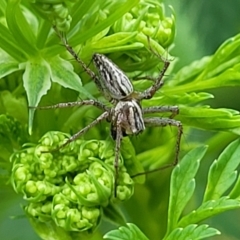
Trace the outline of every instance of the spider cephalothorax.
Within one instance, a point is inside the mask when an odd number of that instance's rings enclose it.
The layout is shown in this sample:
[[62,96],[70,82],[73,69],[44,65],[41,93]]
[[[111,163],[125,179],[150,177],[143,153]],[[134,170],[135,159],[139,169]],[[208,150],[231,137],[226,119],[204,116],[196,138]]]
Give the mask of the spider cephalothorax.
[[[104,112],[88,125],[68,139],[65,143],[58,147],[58,149],[62,148],[83,134],[95,125],[104,120],[110,121],[111,127],[111,135],[116,142],[115,149],[115,159],[114,163],[115,171],[115,196],[118,176],[118,166],[121,142],[123,137],[129,135],[135,135],[145,130],[145,126],[164,126],[171,125],[178,128],[178,134],[176,144],[176,156],[174,162],[164,167],[173,166],[177,164],[182,132],[182,125],[180,121],[172,119],[179,111],[177,106],[154,106],[146,108],[141,108],[141,101],[145,99],[151,99],[157,91],[163,86],[163,77],[170,63],[171,62],[164,60],[164,65],[162,70],[151,86],[142,92],[135,92],[131,82],[124,72],[114,63],[104,55],[100,54],[94,54],[92,59],[97,71],[99,75],[95,74],[78,56],[64,38],[59,34],[66,48],[94,81],[99,90],[108,101],[112,103],[112,107],[109,107],[97,100],[86,100],[75,102],[61,103],[51,106],[39,107],[37,108],[44,109],[61,108],[86,105],[91,105],[100,109]],[[145,114],[157,113],[161,113],[164,112],[171,112],[171,118],[149,117],[144,117]]]
[[116,136],[118,127],[118,125],[122,133],[118,133],[124,136],[137,134],[141,132],[145,129],[145,126],[143,118],[141,106],[140,107],[139,103],[134,99],[130,100],[124,101],[119,101],[116,105],[113,111],[111,118],[111,133],[114,140],[116,140]]

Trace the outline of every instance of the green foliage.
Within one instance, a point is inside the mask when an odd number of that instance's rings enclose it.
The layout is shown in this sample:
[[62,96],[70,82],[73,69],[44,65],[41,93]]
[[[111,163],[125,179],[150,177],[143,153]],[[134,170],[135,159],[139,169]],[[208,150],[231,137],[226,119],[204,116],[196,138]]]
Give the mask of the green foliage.
[[[168,213],[168,228],[164,238],[164,240],[188,240],[192,239],[196,240],[205,238],[220,234],[218,230],[212,228],[205,224],[197,224],[201,221],[228,210],[235,209],[240,207],[240,200],[239,196],[230,198],[231,194],[223,196],[223,193],[233,187],[234,177],[227,179],[226,176],[236,176],[239,172],[235,169],[239,166],[240,140],[236,140],[229,145],[222,153],[216,161],[215,160],[210,168],[208,182],[205,192],[205,196],[200,206],[189,213],[185,215],[184,210],[193,195],[196,185],[195,180],[195,176],[199,168],[200,162],[206,152],[207,148],[204,146],[197,147],[189,152],[174,169],[171,176],[170,189],[170,195]],[[103,238],[110,239],[147,239],[140,230],[134,224],[128,224],[128,228],[124,227],[120,227],[119,230],[114,230],[106,234]],[[209,190],[210,183],[213,189]],[[236,191],[235,186],[233,191]]]
[[[137,226],[131,223],[123,226],[127,222],[133,221],[135,213],[127,221],[123,215],[126,211],[123,206],[120,212],[113,196],[114,173],[113,168],[113,143],[106,136],[106,124],[93,128],[85,137],[90,140],[79,140],[58,152],[44,154],[40,151],[56,146],[69,136],[62,133],[49,132],[54,130],[73,133],[82,128],[99,115],[98,111],[89,107],[39,112],[31,109],[27,120],[28,106],[47,105],[55,103],[95,98],[103,100],[93,83],[76,63],[69,61],[69,57],[52,27],[53,25],[65,35],[69,45],[73,47],[85,63],[89,62],[94,51],[106,54],[132,79],[136,91],[146,89],[151,83],[145,80],[133,81],[137,77],[158,75],[163,63],[153,52],[173,61],[168,51],[174,42],[175,32],[175,14],[171,7],[172,14],[165,14],[164,5],[158,1],[143,0],[125,1],[108,1],[40,0],[33,1],[21,0],[0,0],[0,79],[0,124],[1,174],[4,187],[11,174],[11,183],[15,191],[23,196],[26,201],[24,210],[35,230],[42,239],[83,239],[90,239],[86,232],[91,233],[101,224],[103,216],[121,228],[106,233],[105,239],[147,239]],[[206,146],[197,147],[190,139],[190,147],[195,147],[180,162],[174,169],[171,177],[167,227],[164,226],[164,216],[156,227],[166,233],[163,240],[202,239],[221,233],[202,222],[209,218],[232,209],[239,209],[240,178],[237,169],[240,159],[239,140],[231,143],[213,163],[208,172],[208,178],[202,202],[190,210],[187,206],[196,191],[195,177],[204,154],[212,160],[210,152],[206,152]],[[143,106],[179,105],[180,113],[175,118],[183,123],[185,135],[191,127],[210,131],[230,132],[232,139],[240,134],[240,116],[237,110],[222,108],[215,109],[207,105],[207,101],[214,97],[208,90],[229,87],[240,87],[239,61],[240,35],[236,35],[224,42],[212,56],[206,56],[175,72],[173,62],[165,79],[165,84],[152,99],[142,102]],[[146,176],[128,177],[144,171],[158,168],[174,157],[175,129],[147,129],[138,139],[123,139],[121,151],[123,162],[119,174],[118,197],[120,201],[127,200],[132,196],[134,189],[133,183],[144,183]],[[158,187],[141,194],[139,199],[133,200],[133,205],[140,206],[149,195],[155,199],[158,192],[165,194],[158,178]],[[145,222],[146,227],[153,222],[143,214],[140,219]],[[220,148],[221,140],[217,139],[217,144],[208,148]],[[182,141],[181,151],[190,148]],[[155,207],[153,199],[145,206]],[[161,217],[161,213],[154,209],[154,213]],[[95,231],[96,239],[102,239],[97,235],[100,231]],[[163,178],[164,186],[168,186]],[[8,161],[11,155],[12,162]]]
[[106,151],[106,142],[93,140],[89,141],[83,141],[79,140],[68,146],[60,152],[51,152],[41,153],[44,151],[48,151],[67,140],[65,134],[54,132],[47,132],[40,140],[38,145],[28,144],[20,151],[14,153],[10,159],[13,165],[12,170],[11,182],[14,189],[17,193],[23,194],[23,198],[29,202],[24,208],[29,218],[34,218],[35,223],[39,221],[42,227],[44,222],[61,227],[71,235],[71,231],[93,231],[98,225],[101,218],[102,208],[108,206],[113,197],[115,202],[118,199],[122,201],[129,199],[133,193],[133,182],[123,165],[119,165],[119,174],[115,199],[113,187],[114,173],[113,163],[114,161],[114,153],[112,150]]
[[148,239],[140,230],[136,225],[129,223],[128,222],[126,227],[120,227],[119,230],[114,230],[106,234],[105,233],[104,239],[115,240],[131,240],[135,239],[144,240],[148,240]]

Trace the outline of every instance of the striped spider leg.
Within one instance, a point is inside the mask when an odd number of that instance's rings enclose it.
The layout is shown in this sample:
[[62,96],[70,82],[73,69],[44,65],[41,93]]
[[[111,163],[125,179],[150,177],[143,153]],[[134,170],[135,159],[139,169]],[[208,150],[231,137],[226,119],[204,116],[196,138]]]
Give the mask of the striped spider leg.
[[147,171],[148,172],[140,172],[131,177],[134,177],[139,176],[148,173],[150,173],[165,169],[169,167],[173,167],[173,166],[177,165],[180,149],[180,143],[183,132],[183,127],[181,122],[173,119],[172,118],[179,113],[179,110],[177,106],[152,106],[154,107],[143,108],[142,111],[145,116],[145,114],[158,113],[170,112],[172,113],[170,117],[170,118],[153,117],[149,117],[143,118],[144,122],[145,125],[151,127],[158,127],[173,126],[178,128],[178,132],[176,141],[175,158],[173,162],[156,169]]
[[71,142],[75,140],[79,137],[85,133],[91,128],[97,124],[101,122],[109,117],[110,109],[102,103],[98,101],[94,100],[82,100],[84,101],[71,102],[63,103],[59,103],[54,105],[46,106],[41,106],[35,107],[29,106],[30,109],[35,109],[44,110],[62,108],[66,108],[78,106],[79,107],[85,105],[91,105],[103,110],[103,113],[88,125],[72,136],[64,143],[56,148],[48,151],[43,151],[43,153],[55,151],[57,151],[69,144]]
[[54,28],[57,34],[61,40],[66,49],[74,58],[80,65],[95,83],[95,84],[99,90],[108,101],[113,102],[123,99],[128,96],[133,92],[133,88],[132,84],[126,75],[110,60],[105,56],[100,54],[94,53],[92,59],[94,64],[100,76],[96,75],[79,57],[73,49],[68,43],[66,39],[62,35],[56,28]]

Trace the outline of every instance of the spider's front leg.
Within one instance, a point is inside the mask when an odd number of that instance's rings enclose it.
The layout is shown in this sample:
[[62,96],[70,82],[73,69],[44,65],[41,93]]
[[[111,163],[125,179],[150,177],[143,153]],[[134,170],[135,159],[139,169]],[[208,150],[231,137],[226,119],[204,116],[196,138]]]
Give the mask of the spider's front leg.
[[29,106],[30,109],[36,109],[45,110],[61,108],[75,107],[76,106],[90,105],[94,106],[104,111],[101,115],[84,128],[69,138],[66,142],[54,149],[47,151],[43,151],[46,152],[50,152],[57,151],[61,149],[67,145],[71,142],[75,140],[79,137],[85,133],[91,128],[100,122],[108,118],[109,116],[110,109],[107,106],[100,102],[95,100],[84,100],[82,101],[74,102],[60,103],[53,105],[47,106],[43,106],[37,107]]
[[56,148],[56,149],[50,151],[56,151],[61,149],[70,143],[74,141],[82,135],[84,134],[91,128],[97,124],[101,122],[109,117],[109,112],[105,112],[103,113],[97,118],[88,125],[75,134],[70,137],[66,142]]
[[30,109],[48,110],[51,109],[63,108],[66,108],[78,106],[79,107],[85,105],[90,105],[95,106],[102,110],[107,111],[108,111],[108,108],[102,103],[98,101],[94,100],[82,100],[84,101],[69,102],[63,103],[59,103],[54,105],[44,106],[36,106],[38,107],[32,106],[27,107]]
[[[144,78],[153,81],[153,85],[151,86],[147,89],[139,94],[138,100],[147,99],[149,99],[153,97],[156,92],[157,91],[162,87],[164,83],[163,80],[164,75],[168,68],[170,64],[170,61],[166,60],[163,60],[164,64],[163,69],[161,71],[159,75],[156,79],[152,77],[148,76],[142,77]],[[139,77],[138,79],[140,79]]]
[[105,97],[107,99],[111,99],[111,98],[106,90],[102,85],[100,79],[85,63],[79,58],[78,54],[74,51],[73,47],[69,45],[67,39],[60,33],[56,27],[54,27],[55,30],[61,41],[66,49],[73,57],[79,64],[90,77],[91,78],[92,78],[98,89]]

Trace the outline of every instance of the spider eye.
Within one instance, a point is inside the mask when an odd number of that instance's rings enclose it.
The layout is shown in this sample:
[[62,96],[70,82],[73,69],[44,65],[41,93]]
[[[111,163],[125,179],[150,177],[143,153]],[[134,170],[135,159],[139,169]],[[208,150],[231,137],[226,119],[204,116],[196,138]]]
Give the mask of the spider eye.
[[96,68],[100,76],[100,83],[103,89],[114,99],[120,100],[125,98],[130,95],[133,91],[133,87],[132,84],[126,75],[110,60],[105,56],[100,54],[94,54],[93,57],[93,61]]

